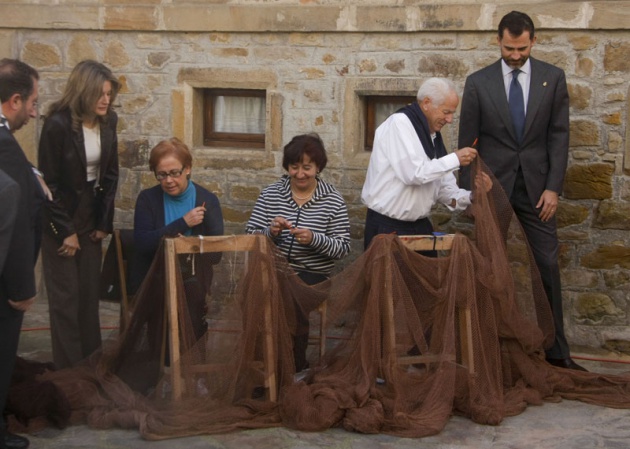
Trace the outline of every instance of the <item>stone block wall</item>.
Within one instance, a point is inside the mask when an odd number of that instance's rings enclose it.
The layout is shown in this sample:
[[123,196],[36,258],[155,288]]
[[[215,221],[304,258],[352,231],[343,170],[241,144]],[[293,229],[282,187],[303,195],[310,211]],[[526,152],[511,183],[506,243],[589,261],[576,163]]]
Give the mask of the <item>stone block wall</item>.
[[[423,78],[448,75],[462,91],[466,75],[498,59],[495,28],[501,16],[514,8],[530,13],[537,25],[538,41],[531,54],[566,70],[571,100],[571,150],[564,192],[558,213],[567,334],[573,345],[629,353],[630,317],[630,1],[567,2],[524,1],[510,4],[469,0],[434,2],[303,0],[219,0],[208,2],[189,0],[64,0],[50,5],[34,0],[0,2],[0,56],[20,58],[38,69],[42,77],[40,95],[41,112],[60,95],[72,67],[82,59],[91,58],[107,63],[124,85],[118,101],[121,174],[116,213],[117,227],[132,227],[135,198],[141,189],[154,185],[155,179],[148,170],[148,152],[159,140],[176,134],[192,146],[194,156],[193,179],[220,196],[228,233],[241,233],[260,190],[281,175],[282,146],[294,135],[313,131],[322,135],[331,159],[323,176],[337,186],[347,200],[352,224],[353,253],[340,267],[361,254],[365,209],[359,199],[369,156],[362,148],[362,95],[389,93],[414,95]],[[209,149],[199,143],[199,90],[203,87],[259,88],[267,91],[267,144],[264,150]],[[437,207],[433,219],[441,231],[466,230],[466,221]],[[40,119],[17,134],[31,158],[35,161]],[[450,150],[456,148],[458,121],[443,130]]]

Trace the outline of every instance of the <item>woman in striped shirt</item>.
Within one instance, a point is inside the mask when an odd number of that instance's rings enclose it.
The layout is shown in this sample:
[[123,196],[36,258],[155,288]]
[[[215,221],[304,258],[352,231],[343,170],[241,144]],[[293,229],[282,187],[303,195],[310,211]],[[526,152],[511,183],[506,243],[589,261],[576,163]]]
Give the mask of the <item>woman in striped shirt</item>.
[[[274,242],[297,274],[306,284],[313,285],[327,279],[334,267],[334,261],[346,257],[350,248],[349,221],[345,201],[339,192],[330,184],[322,180],[319,175],[327,165],[327,157],[323,142],[317,134],[307,134],[294,137],[284,148],[283,167],[288,173],[262,191],[255,205],[246,228],[248,234],[260,233],[269,236]],[[309,326],[308,315],[302,313],[297,307],[297,328],[294,340],[294,353],[296,372],[307,368],[306,354]]]

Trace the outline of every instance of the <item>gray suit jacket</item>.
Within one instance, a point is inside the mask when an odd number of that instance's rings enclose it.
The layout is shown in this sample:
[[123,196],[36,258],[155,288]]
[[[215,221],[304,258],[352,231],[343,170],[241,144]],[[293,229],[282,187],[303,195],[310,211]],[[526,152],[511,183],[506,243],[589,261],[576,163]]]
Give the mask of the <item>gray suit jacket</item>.
[[20,197],[20,188],[18,184],[2,170],[0,170],[0,210],[2,211],[0,214],[0,273],[2,273],[13,235],[14,226]]
[[[531,65],[531,78],[524,133],[521,144],[516,141],[503,82],[501,60],[474,73],[467,78],[462,99],[459,134],[459,148],[469,146],[478,138],[477,148],[482,159],[498,179],[509,198],[512,192],[518,168],[522,168],[530,200],[534,207],[545,189],[561,193],[568,159],[569,133],[569,100],[564,70],[530,57]],[[464,168],[460,175],[460,185],[470,189],[470,171]]]

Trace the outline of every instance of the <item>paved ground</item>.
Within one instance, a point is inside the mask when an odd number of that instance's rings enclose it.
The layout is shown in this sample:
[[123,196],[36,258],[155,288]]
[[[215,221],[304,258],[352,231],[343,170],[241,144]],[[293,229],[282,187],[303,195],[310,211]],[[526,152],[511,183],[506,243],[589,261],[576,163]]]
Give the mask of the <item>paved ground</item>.
[[[164,441],[146,441],[140,438],[136,431],[118,430],[97,431],[84,426],[74,426],[62,431],[50,428],[29,436],[32,449],[61,449],[96,448],[119,449],[125,448],[152,449],[188,449],[207,448],[262,449],[291,448],[310,449],[323,447],[353,449],[425,448],[435,449],[492,448],[536,449],[541,448],[630,448],[630,410],[620,410],[594,406],[574,401],[564,401],[559,403],[530,407],[521,415],[505,419],[500,426],[485,426],[476,424],[465,418],[453,417],[439,435],[420,439],[397,438],[385,435],[363,435],[351,433],[338,429],[315,433],[299,432],[284,428],[237,432],[230,434],[173,439]],[[20,345],[21,356],[36,360],[50,360],[50,341],[48,329],[48,311],[45,302],[40,301],[26,317]],[[580,359],[581,364],[591,371],[607,373],[630,373],[630,364],[598,362]],[[118,321],[118,308],[116,304],[102,303],[101,312],[104,337],[115,331]],[[585,352],[575,356],[593,358],[593,354]]]

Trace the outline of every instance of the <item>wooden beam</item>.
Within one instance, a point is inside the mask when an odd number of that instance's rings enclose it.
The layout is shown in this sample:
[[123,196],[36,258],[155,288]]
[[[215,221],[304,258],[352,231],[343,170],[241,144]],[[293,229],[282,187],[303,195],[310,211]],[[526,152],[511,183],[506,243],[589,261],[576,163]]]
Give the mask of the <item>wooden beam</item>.
[[165,258],[166,280],[165,285],[168,317],[169,341],[169,355],[171,371],[171,379],[173,395],[173,399],[177,400],[181,398],[182,390],[182,382],[179,363],[180,355],[180,342],[177,303],[176,262],[175,264],[176,254],[175,247],[173,239],[167,239],[164,246],[165,254]]
[[261,235],[231,235],[229,236],[203,236],[181,237],[166,239],[166,241],[172,241],[174,245],[177,254],[186,253],[219,252],[238,251],[251,251],[261,249],[261,245],[265,245],[261,242],[262,238]]
[[450,250],[452,246],[455,234],[447,234],[442,236],[422,235],[413,235],[399,236],[398,238],[404,243],[406,247],[414,251],[444,250]]

